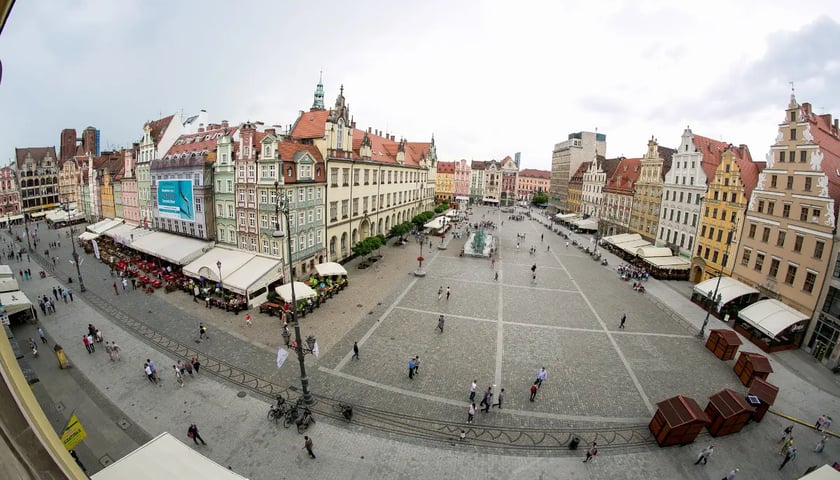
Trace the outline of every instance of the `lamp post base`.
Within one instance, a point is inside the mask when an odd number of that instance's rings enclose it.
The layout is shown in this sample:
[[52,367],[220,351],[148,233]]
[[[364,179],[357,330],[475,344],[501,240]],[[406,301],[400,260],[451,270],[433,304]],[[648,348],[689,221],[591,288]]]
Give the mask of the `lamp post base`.
[[413,275],[417,277],[424,277],[426,276],[426,272],[424,270],[420,269],[413,271]]

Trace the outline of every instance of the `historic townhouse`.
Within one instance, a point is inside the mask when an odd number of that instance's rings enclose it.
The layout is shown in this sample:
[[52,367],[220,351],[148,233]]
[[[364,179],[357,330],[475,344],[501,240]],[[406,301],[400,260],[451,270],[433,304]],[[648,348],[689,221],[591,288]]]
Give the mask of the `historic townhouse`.
[[645,239],[652,243],[655,241],[659,221],[664,177],[671,168],[671,161],[674,150],[666,147],[660,147],[653,137],[649,140],[647,151],[641,161],[640,172],[635,191],[630,227],[631,232],[638,233]]
[[569,134],[566,141],[555,144],[552,154],[552,162],[549,201],[551,210],[566,213],[570,211],[567,206],[568,186],[571,177],[584,162],[591,162],[596,155],[604,156],[606,152],[606,135],[592,132],[578,132]]
[[258,130],[258,124],[246,122],[239,127],[239,140],[235,152],[235,158],[234,162],[235,172],[234,186],[236,199],[237,235],[240,249],[253,252],[258,252],[260,239],[258,222],[259,208],[257,198],[257,161],[262,139],[267,135],[263,132]]
[[455,162],[438,162],[436,170],[435,189],[435,199],[437,203],[449,203],[453,200],[454,196],[455,170]]
[[595,161],[587,162],[587,166],[582,175],[582,185],[580,213],[590,217],[599,218],[603,216],[604,204],[604,198],[603,189],[607,181],[612,175],[620,162],[616,159],[606,159],[602,157],[596,157]]
[[20,198],[16,173],[9,165],[0,169],[0,218],[0,222],[8,222],[11,216],[19,215],[21,211]]
[[[212,241],[215,237],[213,198],[213,165],[216,159],[217,140],[228,133],[228,127],[212,123],[207,128],[199,127],[197,133],[182,135],[178,138],[162,158],[151,161],[149,166],[151,179],[150,192],[156,193],[153,197],[153,224],[156,229],[191,237]],[[157,192],[163,180],[183,180],[192,182],[192,202],[189,202],[188,192],[182,192],[183,201],[177,200],[182,210],[178,213],[160,211]]]
[[156,192],[151,189],[151,183],[150,162],[162,158],[182,133],[190,133],[184,131],[184,124],[173,115],[171,115],[160,119],[148,122],[144,125],[142,138],[139,144],[139,151],[137,159],[136,172],[138,199],[139,220],[141,225],[145,227],[150,227],[154,214],[154,208]]
[[566,204],[566,209],[568,213],[581,213],[583,190],[583,176],[586,170],[588,169],[592,162],[590,161],[581,164],[571,177],[567,185]]
[[118,200],[117,216],[124,219],[128,224],[135,225],[140,225],[140,216],[136,172],[136,162],[139,152],[139,144],[135,143],[131,149],[125,149],[123,152],[123,173],[119,188],[119,192],[116,193]]
[[514,204],[517,198],[517,188],[519,169],[517,164],[510,156],[506,156],[500,163],[500,196],[501,204],[509,206]]
[[485,168],[486,166],[484,161],[471,161],[470,167],[471,171],[470,178],[470,203],[476,204],[480,204],[484,196],[485,174]]
[[81,181],[81,172],[83,167],[87,165],[87,156],[75,156],[62,162],[59,173],[59,203],[62,205],[68,205],[79,208],[81,211],[82,206],[79,200]]
[[97,191],[99,195],[99,214],[100,218],[117,218],[117,199],[115,193],[115,184],[117,184],[122,176],[124,167],[123,157],[123,153],[119,151],[113,151],[109,152],[103,152],[101,156],[93,159],[94,168],[97,172],[96,179],[98,183]]
[[482,204],[499,205],[499,201],[501,189],[501,165],[496,159],[485,162],[485,166],[484,175],[485,183],[483,187],[484,195],[482,198]]
[[409,142],[404,139],[397,141],[394,135],[383,135],[378,131],[356,129],[344,96],[342,87],[333,108],[329,110],[324,109],[322,96],[316,98],[310,111],[301,113],[291,130],[290,138],[300,143],[316,146],[326,160],[327,190],[325,201],[328,209],[326,217],[328,255],[329,261],[340,261],[350,256],[352,245],[374,234],[386,234],[394,225],[408,221],[415,215],[434,207],[434,187],[437,158],[434,138],[429,142]]
[[695,238],[698,227],[698,220],[701,215],[701,202],[709,185],[709,179],[714,177],[716,169],[721,162],[721,154],[729,149],[727,143],[694,134],[689,127],[683,131],[680,145],[672,158],[672,166],[665,176],[663,188],[662,205],[656,241],[656,246],[667,246],[683,256],[690,256],[694,250]]
[[[693,215],[688,219],[692,224],[697,223],[696,249],[691,259],[691,270],[690,279],[695,282],[700,282],[720,275],[730,276],[734,267],[738,240],[741,237],[748,199],[756,185],[760,171],[764,168],[764,163],[754,163],[746,145],[736,147],[728,146],[721,155],[716,168],[708,177],[708,190],[703,198],[700,210],[701,214],[699,221]],[[689,236],[682,232],[679,239],[674,238],[674,242],[683,242],[694,241],[694,228]],[[685,210],[674,208],[678,213],[675,222],[680,220],[680,215],[686,216]],[[697,201],[700,197],[691,192],[691,202]],[[730,230],[732,234],[732,245],[727,245]],[[671,203],[679,199],[671,198]]]
[[541,193],[548,194],[550,183],[551,173],[550,171],[534,169],[524,169],[518,174],[516,189],[518,199],[522,201],[528,201],[537,193]]
[[470,198],[470,189],[471,173],[470,164],[465,160],[463,159],[455,162],[454,175],[454,196],[456,201],[461,202],[469,202]]
[[[783,122],[779,124],[778,136],[767,157],[767,166],[761,173],[750,198],[743,235],[737,251],[734,277],[758,289],[762,296],[778,299],[807,316],[813,316],[820,296],[820,290],[834,264],[829,253],[832,247],[840,186],[840,141],[837,122],[831,123],[831,116],[813,114],[810,103],[799,105],[792,94]],[[808,332],[815,331],[813,321]]]
[[16,148],[16,168],[20,189],[21,208],[24,213],[29,215],[54,209],[59,203],[58,164],[55,147],[31,147],[29,148]]
[[599,231],[605,236],[620,234],[630,232],[630,221],[634,198],[633,194],[637,180],[640,174],[641,158],[628,159],[620,156],[614,172],[604,187],[604,213],[599,222]]
[[214,216],[214,222],[216,226],[216,243],[236,248],[239,244],[237,234],[236,211],[236,197],[234,185],[235,159],[236,150],[239,144],[239,128],[233,128],[218,139],[216,159],[214,166],[214,199],[215,205]]

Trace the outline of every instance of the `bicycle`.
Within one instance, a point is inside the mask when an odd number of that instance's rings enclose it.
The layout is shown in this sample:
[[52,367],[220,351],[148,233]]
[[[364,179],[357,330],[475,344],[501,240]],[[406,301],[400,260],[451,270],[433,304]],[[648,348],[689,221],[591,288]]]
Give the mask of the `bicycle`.
[[295,404],[292,404],[285,413],[284,422],[284,427],[287,428],[293,423],[297,421],[299,414],[299,408],[301,408],[303,404],[302,400],[298,399]]
[[332,407],[336,412],[340,413],[345,420],[349,423],[351,421],[353,413],[353,407],[352,405],[339,402]]
[[267,421],[274,421],[276,425],[283,416],[286,414],[285,400],[282,396],[277,396],[277,404],[271,407],[267,415]]

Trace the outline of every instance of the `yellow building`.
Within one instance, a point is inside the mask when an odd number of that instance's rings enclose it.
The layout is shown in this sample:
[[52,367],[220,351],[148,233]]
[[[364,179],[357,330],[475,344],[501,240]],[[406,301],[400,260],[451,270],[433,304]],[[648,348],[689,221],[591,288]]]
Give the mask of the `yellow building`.
[[[729,277],[735,264],[735,254],[742,231],[746,209],[750,196],[757,183],[759,173],[764,167],[764,162],[758,163],[753,162],[749,150],[744,144],[739,147],[731,147],[722,153],[721,160],[708,184],[708,189],[701,205],[701,214],[696,237],[696,246],[691,259],[691,281],[698,283],[718,276],[720,272]],[[732,243],[727,246],[730,231],[732,231]]]
[[453,201],[454,196],[455,174],[455,162],[438,162],[437,167],[437,174],[435,178],[435,198],[437,203],[449,203]]
[[576,172],[573,173],[568,183],[567,203],[567,213],[581,213],[581,204],[583,185],[583,175],[592,163],[590,160],[582,163],[579,167]]
[[671,159],[676,150],[659,146],[655,139],[651,138],[648,143],[648,149],[641,161],[641,170],[635,188],[633,203],[633,208],[631,212],[630,227],[631,232],[640,234],[647,241],[654,243],[658,228],[664,181],[664,177],[671,167]]

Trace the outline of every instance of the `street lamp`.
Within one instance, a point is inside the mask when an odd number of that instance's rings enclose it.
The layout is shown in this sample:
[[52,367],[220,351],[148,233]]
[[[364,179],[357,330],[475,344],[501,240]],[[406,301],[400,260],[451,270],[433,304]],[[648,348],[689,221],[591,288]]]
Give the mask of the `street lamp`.
[[28,226],[28,224],[27,215],[25,211],[23,214],[24,218],[25,232],[27,240],[28,249],[28,253],[32,251],[30,236]]
[[222,263],[221,261],[217,261],[216,265],[218,269],[219,273],[219,282],[220,296],[224,295],[223,294],[223,284],[221,268],[222,267]]
[[721,268],[718,273],[718,277],[714,292],[710,292],[710,296],[706,298],[711,301],[707,309],[707,312],[700,330],[696,338],[704,338],[705,334],[705,330],[709,322],[711,311],[716,302],[720,303],[718,292],[724,270],[728,261],[728,251],[732,241],[735,228],[735,224],[732,224],[727,233],[727,239],[726,246],[722,260]]
[[[292,305],[291,316],[294,328],[296,347],[300,370],[300,378],[303,395],[303,400],[306,404],[310,404],[314,403],[314,399],[309,389],[309,380],[306,373],[304,358],[306,353],[313,353],[316,341],[315,337],[310,335],[306,339],[306,343],[309,348],[304,348],[302,343],[299,323],[297,317],[297,305],[294,287],[294,274],[291,255],[291,235],[289,218],[290,212],[290,207],[287,199],[284,194],[281,197],[279,181],[274,183],[276,197],[275,210],[275,229],[271,236],[278,241],[285,236],[288,250],[289,281],[290,283]],[[285,217],[285,224],[288,235],[284,234],[280,229],[280,212],[282,211]]]
[[70,228],[71,240],[72,251],[72,255],[77,273],[77,277],[79,282],[79,286],[80,292],[86,292],[86,290],[80,270],[79,260],[79,256],[76,249],[75,235],[76,231],[70,220],[69,204],[65,204],[66,220]]

